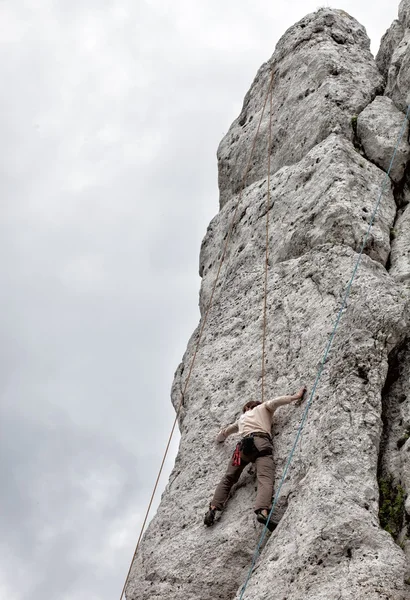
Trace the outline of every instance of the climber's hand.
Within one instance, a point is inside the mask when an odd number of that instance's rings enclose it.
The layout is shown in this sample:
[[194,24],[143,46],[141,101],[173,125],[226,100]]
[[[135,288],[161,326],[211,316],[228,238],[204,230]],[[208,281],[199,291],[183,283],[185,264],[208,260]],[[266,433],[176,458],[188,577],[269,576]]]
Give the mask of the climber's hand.
[[218,435],[216,439],[216,440],[218,443],[222,443],[224,442],[226,438],[224,430],[221,430]]
[[306,391],[307,391],[305,387],[302,387],[296,395],[297,399],[297,401],[295,404],[296,406],[300,406],[302,403],[303,402]]

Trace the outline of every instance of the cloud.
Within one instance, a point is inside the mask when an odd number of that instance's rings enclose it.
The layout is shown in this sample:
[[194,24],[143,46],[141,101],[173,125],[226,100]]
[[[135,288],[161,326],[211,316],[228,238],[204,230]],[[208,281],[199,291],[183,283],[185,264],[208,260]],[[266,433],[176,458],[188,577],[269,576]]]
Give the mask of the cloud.
[[[20,562],[28,566],[27,588],[20,590],[21,598],[60,598],[62,590],[66,594],[77,593],[80,574],[87,573],[91,580],[99,572],[113,573],[122,566],[112,556],[120,556],[126,560],[126,553],[135,538],[136,526],[140,518],[138,507],[148,490],[143,473],[138,471],[136,457],[120,442],[92,432],[88,429],[72,423],[65,413],[50,406],[47,416],[42,412],[37,422],[32,414],[30,418],[11,410],[2,415],[1,456],[8,456],[8,463],[2,461],[0,475],[8,484],[7,493],[3,499],[0,523],[3,535],[0,545],[0,556],[13,567],[9,572],[11,586],[15,566],[9,555],[18,556]],[[149,472],[154,469],[156,460],[151,451],[145,454],[145,466]],[[114,595],[115,586],[109,587]]]

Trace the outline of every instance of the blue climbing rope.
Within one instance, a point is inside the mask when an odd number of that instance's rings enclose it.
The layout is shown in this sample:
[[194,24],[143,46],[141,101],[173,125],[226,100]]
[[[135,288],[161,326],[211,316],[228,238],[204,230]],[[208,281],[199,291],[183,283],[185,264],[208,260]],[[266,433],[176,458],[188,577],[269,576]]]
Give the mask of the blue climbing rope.
[[[268,524],[278,500],[282,486],[284,482],[308,415],[309,409],[311,405],[318,385],[340,321],[348,299],[352,285],[359,267],[364,250],[381,202],[399,146],[401,142],[410,113],[410,106],[409,104],[405,117],[397,142],[388,170],[382,183],[379,196],[372,213],[368,228],[363,241],[350,279],[347,285],[340,308],[327,344],[307,403],[291,450],[284,468],[281,480],[274,498],[267,522]],[[252,563],[245,582],[242,588],[239,600],[243,599],[248,584],[258,557],[268,529],[266,524],[263,530],[259,541],[253,556]]]

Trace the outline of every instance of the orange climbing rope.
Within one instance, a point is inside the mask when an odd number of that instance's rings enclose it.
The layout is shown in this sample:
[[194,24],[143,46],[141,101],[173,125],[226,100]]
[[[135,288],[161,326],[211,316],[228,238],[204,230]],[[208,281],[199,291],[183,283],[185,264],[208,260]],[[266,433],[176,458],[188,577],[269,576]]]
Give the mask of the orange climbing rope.
[[[186,380],[183,388],[172,427],[159,470],[140,532],[137,543],[127,574],[120,598],[122,600],[129,578],[134,560],[138,551],[142,537],[148,518],[169,449],[181,409],[183,405],[185,395],[195,363],[201,341],[210,310],[212,306],[216,288],[232,234],[238,212],[239,207],[245,187],[251,164],[252,159],[269,95],[271,96],[271,107],[272,105],[272,90],[274,78],[273,70],[272,72],[267,92],[265,97],[261,114],[249,156],[246,166],[234,212],[229,227],[223,250],[209,300],[201,325],[197,341]],[[271,126],[270,126],[269,135],[269,148],[271,141]],[[266,295],[267,277],[266,273],[265,292]],[[266,316],[265,314],[264,331],[266,328]],[[269,194],[269,181],[268,183],[268,196]],[[270,125],[271,125],[271,115],[270,117]],[[270,164],[270,155],[269,157],[269,166]],[[268,200],[268,209],[269,207],[269,198]]]
[[269,123],[268,148],[267,169],[267,183],[266,206],[266,237],[265,258],[264,281],[264,297],[263,320],[262,349],[262,364],[261,387],[261,396],[262,404],[265,400],[266,374],[266,337],[267,315],[267,293],[268,277],[269,255],[269,221],[270,199],[270,182],[271,160],[272,128],[272,99],[273,89],[270,85],[270,100]]

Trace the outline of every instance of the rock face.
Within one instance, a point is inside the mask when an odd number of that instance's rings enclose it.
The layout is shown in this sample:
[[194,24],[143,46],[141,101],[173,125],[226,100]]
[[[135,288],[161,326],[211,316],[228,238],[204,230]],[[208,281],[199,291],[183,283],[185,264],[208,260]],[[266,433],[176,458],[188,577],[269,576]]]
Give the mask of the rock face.
[[376,60],[383,74],[387,74],[387,81],[385,94],[393,100],[396,105],[400,110],[405,111],[410,101],[410,0],[402,0],[399,9],[399,22],[395,21],[383,38],[381,46]]
[[[401,97],[383,93],[383,74],[388,71],[392,87],[396,85],[392,69],[399,44],[397,33],[384,36],[383,73],[375,65],[364,28],[345,12],[321,8],[290,29],[279,42],[271,59],[261,68],[245,99],[244,108],[219,147],[220,211],[208,227],[200,257],[202,319],[206,313],[225,240],[235,217],[228,251],[180,415],[181,442],[176,462],[159,508],[144,537],[125,592],[128,600],[226,600],[238,598],[262,530],[252,511],[256,477],[252,468],[245,472],[217,523],[207,530],[202,523],[203,514],[235,446],[235,438],[217,446],[214,438],[221,427],[235,420],[244,401],[261,396],[261,372],[269,114],[266,108],[245,188],[239,192],[273,70],[274,74],[273,101],[274,119],[269,203],[268,322],[267,327],[266,384],[269,398],[295,391],[304,383],[310,390],[384,181],[384,195],[316,393],[303,434],[281,492],[276,513],[279,524],[264,546],[243,598],[257,600],[410,599],[410,500],[406,500],[410,484],[410,272],[409,151],[406,131],[390,182],[385,175],[404,117]],[[276,490],[304,409],[290,405],[277,410],[273,426]],[[172,402],[178,406],[198,338],[198,329],[190,340],[172,387]],[[408,26],[407,3],[401,3],[399,23],[405,35]]]
[[388,72],[392,59],[393,53],[404,37],[405,28],[403,23],[397,20],[395,20],[382,39],[380,48],[376,58],[377,65],[381,73],[387,78]]
[[[221,207],[241,186],[247,158],[244,148],[249,147],[254,137],[271,73],[274,72],[273,99],[274,124],[272,132],[271,171],[275,172],[283,166],[298,162],[310,149],[323,140],[331,133],[342,133],[349,139],[353,140],[352,120],[382,89],[383,78],[377,68],[370,52],[370,43],[363,26],[343,11],[322,10],[314,15],[310,15],[289,29],[277,45],[276,50],[270,61],[262,66],[245,98],[241,113],[219,146],[218,153],[220,200]],[[266,149],[269,120],[266,112],[248,179],[248,184],[261,179],[266,173]]]
[[390,274],[396,279],[403,281],[410,281],[410,211],[407,207],[399,216],[396,221],[395,227],[392,231],[394,238],[392,242],[391,265]]
[[[387,172],[392,159],[403,124],[403,114],[395,106],[392,100],[385,96],[378,96],[372,103],[367,106],[359,116],[357,122],[357,133],[364,150],[366,157]],[[408,141],[409,129],[408,124],[406,124],[403,136],[397,149],[395,159],[390,172],[390,176],[395,183],[400,183],[404,176],[406,167],[410,157],[410,146]]]
[[[376,58],[377,64],[387,78],[385,95],[393,100],[396,108],[405,113],[410,100],[410,0],[402,0],[399,6],[399,20],[394,22],[383,38],[379,52]],[[406,167],[404,179],[396,193],[396,200],[400,208],[397,215],[392,238],[391,266],[390,273],[394,278],[405,282],[410,280],[410,205],[410,169]],[[408,142],[408,129],[406,129],[406,138]],[[402,174],[400,169],[398,175]]]

